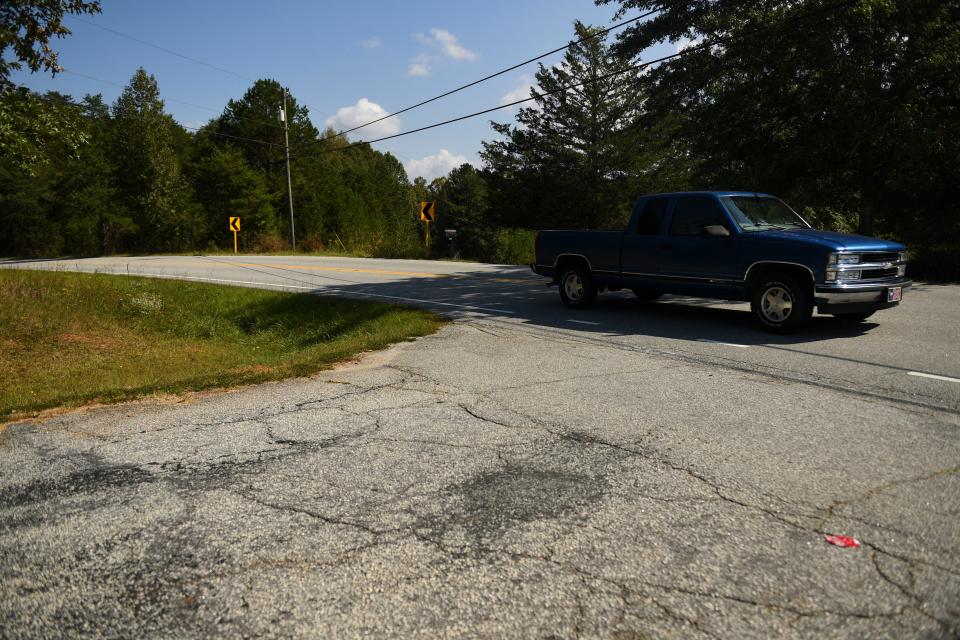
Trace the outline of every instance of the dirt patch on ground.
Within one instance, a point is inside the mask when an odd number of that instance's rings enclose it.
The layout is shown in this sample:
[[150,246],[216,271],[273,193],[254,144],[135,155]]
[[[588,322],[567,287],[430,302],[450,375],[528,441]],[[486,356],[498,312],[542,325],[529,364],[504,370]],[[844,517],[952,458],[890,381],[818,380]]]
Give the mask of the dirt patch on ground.
[[333,365],[330,370],[319,373],[315,375],[323,375],[331,371],[337,372],[340,371],[367,370],[376,368],[387,365],[395,359],[403,348],[411,342],[415,342],[423,338],[417,338],[409,342],[404,342],[398,343],[379,351],[370,351],[361,353],[348,360]]
[[234,374],[246,375],[249,374],[264,374],[272,372],[275,368],[265,365],[258,364],[254,365],[250,365],[234,368],[229,370],[229,373]]
[[113,345],[113,341],[104,336],[92,334],[66,333],[60,335],[60,341],[65,343],[89,345],[102,349],[107,349]]

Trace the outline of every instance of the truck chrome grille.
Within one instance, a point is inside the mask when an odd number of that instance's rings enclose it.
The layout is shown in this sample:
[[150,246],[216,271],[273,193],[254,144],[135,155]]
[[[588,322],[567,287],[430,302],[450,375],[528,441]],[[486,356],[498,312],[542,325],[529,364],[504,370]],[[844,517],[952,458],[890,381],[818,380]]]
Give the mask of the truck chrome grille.
[[899,262],[899,254],[896,252],[864,252],[860,254],[862,255],[861,261],[865,263]]
[[861,271],[861,279],[866,280],[882,279],[896,277],[898,271],[896,267],[891,268],[877,269],[866,269]]

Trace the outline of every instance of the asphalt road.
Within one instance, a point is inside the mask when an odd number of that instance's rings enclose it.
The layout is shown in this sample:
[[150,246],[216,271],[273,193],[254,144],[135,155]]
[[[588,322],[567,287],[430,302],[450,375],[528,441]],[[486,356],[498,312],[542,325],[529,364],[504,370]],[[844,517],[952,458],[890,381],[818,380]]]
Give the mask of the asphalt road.
[[[624,294],[605,295],[591,311],[575,313],[562,308],[555,290],[524,269],[460,263],[289,257],[183,257],[20,262],[8,266],[127,273],[347,295],[425,305],[457,320],[437,334],[315,377],[187,398],[181,402],[147,402],[66,415],[38,424],[15,424],[0,432],[0,635],[9,637],[106,636],[140,637],[719,637],[956,638],[960,631],[960,286],[918,285],[906,293],[904,304],[853,328],[821,316],[801,335],[776,338],[754,330],[746,307],[676,297],[643,304]],[[825,534],[854,535],[863,546],[845,549],[826,543]]]

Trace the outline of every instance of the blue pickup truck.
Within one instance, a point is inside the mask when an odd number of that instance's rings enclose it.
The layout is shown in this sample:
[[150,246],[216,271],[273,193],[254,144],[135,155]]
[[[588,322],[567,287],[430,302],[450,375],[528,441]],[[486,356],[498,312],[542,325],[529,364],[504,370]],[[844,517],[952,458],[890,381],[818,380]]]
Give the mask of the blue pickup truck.
[[816,230],[781,200],[763,193],[713,191],[658,194],[639,198],[625,231],[540,231],[537,236],[533,271],[558,283],[561,300],[570,309],[590,308],[600,291],[630,289],[642,300],[655,300],[665,293],[750,302],[755,319],[768,331],[784,333],[798,330],[808,322],[816,306],[818,311],[851,322],[863,321],[875,311],[898,305],[911,281],[905,277],[907,254],[903,244],[868,237]]

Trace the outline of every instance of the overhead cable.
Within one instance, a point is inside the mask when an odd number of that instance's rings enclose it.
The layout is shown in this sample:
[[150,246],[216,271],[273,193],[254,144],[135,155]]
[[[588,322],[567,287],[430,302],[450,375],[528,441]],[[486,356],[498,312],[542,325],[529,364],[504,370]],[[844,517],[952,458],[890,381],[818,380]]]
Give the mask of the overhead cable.
[[[749,32],[719,38],[686,48],[681,51],[646,62],[632,65],[623,69],[581,82],[568,85],[557,89],[536,94],[530,97],[482,110],[415,129],[370,140],[360,141],[339,147],[325,149],[309,154],[302,154],[298,157],[309,157],[313,155],[343,151],[360,146],[385,141],[421,132],[515,106],[613,77],[633,71],[638,71],[663,62],[688,55],[695,52],[726,43],[731,40],[755,34],[763,29],[759,28]],[[788,23],[811,18],[818,14],[838,10],[852,4],[857,0],[846,0],[837,4],[814,11],[807,15],[789,19]],[[316,141],[321,143],[336,136]]]
[[[231,118],[250,122],[279,129],[283,128],[282,126],[272,122],[241,116],[228,112],[224,113],[220,110],[190,102],[168,97],[163,97],[162,100],[166,102],[171,102],[203,110],[214,112],[220,112],[224,115]],[[125,89],[127,85],[100,78],[68,69],[62,69],[61,72],[91,80],[108,85]]]
[[576,45],[607,34],[612,31],[650,16],[661,9],[656,9],[617,24],[570,43],[511,66],[433,97],[378,118],[337,133],[334,137],[338,137],[407,112],[479,84]]

